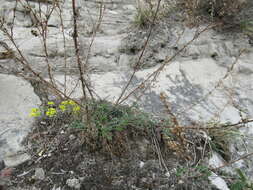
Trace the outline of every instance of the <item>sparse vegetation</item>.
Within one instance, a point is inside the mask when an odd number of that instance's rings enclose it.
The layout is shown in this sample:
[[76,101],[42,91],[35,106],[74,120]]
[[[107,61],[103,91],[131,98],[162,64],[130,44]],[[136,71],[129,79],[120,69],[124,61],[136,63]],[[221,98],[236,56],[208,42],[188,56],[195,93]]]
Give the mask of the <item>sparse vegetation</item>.
[[170,13],[173,8],[175,8],[173,3],[168,3],[163,0],[154,1],[150,0],[147,1],[143,0],[137,0],[137,11],[135,16],[134,23],[135,25],[141,28],[146,28],[155,23],[152,22],[158,22],[164,18]]
[[101,136],[106,138],[110,140],[112,140],[114,132],[128,130],[131,128],[137,132],[139,130],[144,130],[155,126],[155,122],[150,119],[152,118],[149,118],[148,114],[142,113],[141,111],[127,106],[115,105],[105,101],[98,101],[100,102],[93,103],[91,106],[91,119],[98,131],[98,136]]
[[[75,66],[78,72],[78,80],[75,87],[81,82],[82,98],[72,99],[71,93],[67,92],[67,72],[68,68],[65,54],[63,67],[65,68],[63,90],[57,86],[54,76],[54,72],[47,47],[47,36],[49,18],[55,9],[61,11],[60,1],[39,1],[47,4],[47,13],[45,17],[35,11],[33,15],[37,23],[35,27],[39,32],[35,35],[41,39],[45,60],[48,80],[31,66],[30,61],[20,49],[13,35],[13,29],[16,17],[14,15],[12,24],[6,23],[4,19],[0,19],[0,31],[4,34],[14,50],[4,43],[0,44],[9,52],[17,65],[23,67],[17,74],[31,81],[35,80],[40,82],[47,92],[54,95],[55,101],[44,101],[40,108],[33,108],[30,113],[30,117],[36,117],[35,127],[25,140],[26,145],[32,144],[30,151],[34,159],[32,164],[44,164],[48,160],[47,169],[54,175],[67,175],[72,177],[85,171],[78,163],[83,161],[83,154],[96,154],[105,159],[124,159],[128,157],[141,160],[156,159],[162,171],[159,175],[169,171],[168,167],[174,158],[179,165],[173,174],[177,180],[170,183],[176,187],[180,187],[179,180],[189,181],[194,178],[209,183],[208,178],[215,169],[205,165],[205,158],[214,151],[222,155],[225,160],[231,161],[229,146],[232,139],[241,137],[239,131],[235,126],[251,122],[243,119],[239,123],[233,124],[207,123],[182,124],[179,117],[175,114],[167,97],[161,93],[160,99],[168,116],[161,118],[156,118],[136,107],[123,104],[133,95],[139,99],[152,84],[156,82],[158,76],[168,64],[204,32],[212,28],[208,26],[202,30],[197,31],[192,39],[180,48],[176,47],[175,52],[171,57],[164,58],[156,69],[129,91],[136,74],[142,67],[144,54],[149,42],[154,24],[167,15],[168,7],[160,0],[156,2],[150,1],[144,5],[138,5],[134,23],[141,28],[149,27],[144,45],[138,50],[132,48],[131,53],[136,54],[140,52],[137,61],[129,78],[116,101],[112,102],[96,99],[89,77],[91,70],[88,63],[89,56],[96,34],[102,22],[104,11],[104,4],[100,2],[99,19],[92,29],[91,41],[86,56],[82,55],[81,41],[79,37],[78,12],[76,1],[72,0],[73,28],[72,36],[74,45],[76,62]],[[177,0],[176,5],[181,7],[186,14],[188,21],[194,24],[199,24],[207,19],[213,22],[221,21],[226,24],[242,11],[243,7],[247,4],[247,0],[222,0],[218,1],[212,0]],[[103,172],[104,181],[110,185],[114,184],[112,180],[122,178],[125,172],[129,174],[129,168],[124,172],[120,171],[114,175],[111,168],[98,168],[106,162],[102,162],[96,166],[98,171],[93,172],[97,175]],[[240,190],[253,189],[253,184],[241,170],[237,170],[239,177],[237,181],[231,185],[231,190]],[[251,21],[241,21],[240,27],[248,35],[252,33]],[[143,182],[148,189],[154,189],[153,181],[149,183],[144,180],[141,173],[138,184]],[[64,49],[66,53],[66,43],[63,19],[61,17],[61,31],[64,44]],[[33,7],[26,0],[24,5],[17,0],[14,14],[18,5],[23,6],[28,6],[29,12],[33,12]],[[233,69],[235,62],[221,80],[225,80]],[[62,170],[61,166],[67,159],[67,171]],[[25,180],[26,175],[31,175],[29,173],[20,175]],[[77,171],[75,175],[71,173],[73,168]],[[215,88],[219,88],[220,81]],[[39,187],[41,182],[36,183]],[[65,181],[59,184],[65,184],[66,178]],[[41,6],[38,11],[42,11]],[[180,35],[176,43],[180,40]]]
[[244,22],[244,17],[239,15],[241,14],[240,13],[244,12],[244,8],[248,6],[252,6],[248,0],[218,0],[220,1],[212,0],[177,0],[178,6],[179,6],[183,8],[187,16],[188,20],[191,24],[196,24],[205,23],[207,20],[221,23],[221,26],[229,27],[233,26],[240,25],[241,22]]
[[[212,122],[208,124],[209,128],[208,130],[208,134],[210,137],[211,138],[210,143],[212,150],[220,154],[226,161],[230,161],[231,159],[230,145],[233,140],[236,139],[240,139],[241,135],[239,131],[239,130],[234,127],[229,127],[224,126],[224,128],[220,123]],[[212,128],[213,126],[213,130]]]
[[235,182],[231,184],[230,189],[233,190],[253,190],[253,181],[250,180],[241,169],[236,169],[236,172],[238,176],[236,177],[238,178]]

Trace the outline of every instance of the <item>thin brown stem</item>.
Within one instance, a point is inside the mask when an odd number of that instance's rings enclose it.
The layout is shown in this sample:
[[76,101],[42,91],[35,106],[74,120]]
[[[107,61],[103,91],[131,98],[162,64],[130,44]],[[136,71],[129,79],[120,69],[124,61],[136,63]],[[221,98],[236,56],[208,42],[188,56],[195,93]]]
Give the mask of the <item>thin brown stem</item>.
[[237,64],[239,59],[241,56],[245,51],[246,50],[241,50],[243,51],[240,51],[238,56],[237,56],[235,60],[225,74],[217,83],[214,87],[213,89],[212,89],[202,97],[193,103],[177,113],[176,115],[178,115],[184,113],[185,113],[201,102],[208,98],[215,90],[221,86],[223,81],[229,76],[234,69],[235,65]]
[[64,91],[65,95],[67,91],[67,63],[66,48],[66,38],[65,34],[64,25],[62,14],[62,12],[63,12],[59,2],[56,2],[56,5],[59,11],[59,15],[61,28],[61,31],[63,39],[64,56]]
[[83,94],[85,102],[85,108],[86,112],[85,117],[86,115],[86,120],[89,126],[90,126],[90,118],[89,109],[87,103],[88,99],[87,98],[86,89],[84,88],[87,88],[91,95],[92,97],[92,94],[90,90],[89,89],[87,82],[85,81],[84,74],[82,66],[82,63],[80,57],[80,51],[78,42],[78,38],[77,21],[77,16],[76,5],[76,1],[74,0],[72,0],[72,4],[73,18],[74,30],[73,37],[75,49],[75,52],[77,60],[78,67],[80,74],[80,79],[82,87]]
[[144,44],[144,46],[139,56],[136,64],[135,64],[133,72],[125,87],[123,89],[121,93],[116,102],[116,105],[121,103],[122,102],[121,99],[124,95],[126,92],[126,91],[131,83],[136,73],[140,68],[141,64],[141,61],[143,57],[149,41],[154,27],[155,21],[156,21],[160,6],[161,0],[159,0],[157,6],[152,22],[150,26],[149,32],[146,40]]
[[252,152],[250,153],[249,153],[245,155],[244,155],[237,159],[224,164],[224,165],[214,168],[212,168],[209,170],[216,171],[220,169],[231,165],[241,160],[247,159],[249,157],[253,156],[253,152]]
[[174,58],[176,57],[184,50],[194,41],[203,33],[208,30],[216,26],[217,26],[217,24],[213,25],[212,23],[211,25],[209,25],[195,35],[192,40],[191,40],[187,43],[172,56],[169,58],[167,58],[161,66],[153,72],[136,87],[125,96],[124,98],[118,99],[117,104],[121,104],[122,103],[126,100],[134,93],[139,89],[142,89],[144,86],[146,90],[148,88],[144,85],[149,82],[147,81],[150,81],[150,84],[158,77],[160,73],[164,68],[166,66],[171,63]]
[[85,87],[85,82],[84,75],[82,67],[82,65],[79,52],[78,38],[77,23],[77,16],[76,5],[76,1],[74,0],[72,0],[72,4],[73,18],[74,26],[73,24],[74,30],[73,37],[75,49],[75,52],[77,60],[78,67],[80,75],[80,79],[82,87],[83,95],[85,100],[87,100],[86,92]]

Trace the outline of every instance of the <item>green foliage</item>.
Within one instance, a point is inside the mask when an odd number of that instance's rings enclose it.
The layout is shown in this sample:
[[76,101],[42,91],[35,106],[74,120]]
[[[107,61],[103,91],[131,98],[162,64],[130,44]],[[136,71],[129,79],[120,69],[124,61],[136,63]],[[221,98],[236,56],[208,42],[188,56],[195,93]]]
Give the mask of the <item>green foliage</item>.
[[238,173],[238,178],[230,187],[231,190],[253,190],[253,182],[248,179],[244,172],[240,169],[236,169],[237,175]]
[[[239,138],[243,135],[234,127],[227,127],[221,126],[221,124],[215,121],[212,121],[208,123],[208,125],[209,131],[208,129],[208,134],[211,139],[210,144],[212,149],[221,155],[225,160],[229,161],[230,159],[230,152],[229,148],[231,140],[238,138]],[[213,130],[212,128],[213,126]]]
[[202,165],[199,165],[195,167],[196,171],[201,174],[201,178],[205,179],[206,181],[210,175],[211,176],[212,173],[210,169],[206,166]]
[[157,10],[158,3],[158,1],[149,1],[144,1],[141,3],[139,2],[136,15],[135,14],[134,22],[138,27],[143,28],[147,27],[151,25],[156,14],[156,19],[155,21],[157,21],[161,20],[167,16],[171,13],[177,8],[173,3],[169,2],[162,1],[160,4],[158,11]]
[[211,171],[207,166],[201,165],[196,165],[198,166],[188,167],[190,168],[182,167],[177,168],[175,175],[178,177],[183,178],[191,177],[196,176],[198,176],[199,179],[208,180],[208,177],[211,176]]
[[137,15],[136,13],[134,21],[135,25],[136,25],[141,28],[144,28],[150,25],[152,21],[153,15],[154,17],[154,12],[151,10],[140,10],[140,8],[137,12]]
[[245,21],[242,21],[241,24],[241,28],[244,34],[245,33],[246,35],[253,36],[253,20],[249,20]]
[[173,124],[170,119],[164,119],[161,124],[160,122],[159,125],[160,126],[162,127],[162,133],[165,137],[166,139],[175,140],[177,140],[174,138],[176,138],[175,134],[171,131],[172,129],[173,128],[168,128],[168,126],[174,126],[174,122]]
[[126,106],[122,106],[114,105],[108,102],[104,101],[100,101],[100,102],[93,103],[91,106],[91,112],[92,110],[91,116],[92,124],[93,122],[98,130],[99,136],[101,136],[107,138],[108,140],[112,140],[113,131],[114,132],[119,132],[124,130],[128,128],[129,127],[133,127],[137,129],[139,128],[140,129],[152,126],[155,122],[151,121],[148,115],[139,111],[137,111],[130,107]]
[[232,24],[233,23],[233,19],[237,17],[240,12],[242,12],[243,8],[250,4],[249,1],[245,0],[177,0],[178,6],[182,7],[184,11],[185,11],[187,15],[189,20],[194,23],[199,23],[200,19],[204,20],[209,19],[213,21],[216,19],[221,19],[222,17],[223,22],[226,23]]
[[182,177],[187,171],[187,168],[182,167],[178,167],[180,168],[177,168],[175,175],[178,177]]
[[85,130],[86,129],[85,125],[82,121],[78,120],[74,120],[69,126],[71,128]]
[[57,105],[53,102],[47,102],[46,106],[39,108],[32,108],[30,115],[32,117],[36,117],[40,116],[45,119],[52,119],[57,118],[61,120],[66,120],[65,123],[69,123],[69,127],[76,129],[80,129],[87,130],[88,126],[92,126],[97,131],[97,135],[112,141],[113,133],[122,131],[128,128],[141,129],[141,130],[155,125],[155,122],[151,120],[148,114],[142,112],[134,107],[124,106],[115,105],[106,101],[99,101],[86,104],[89,110],[89,121],[84,121],[82,117],[85,113],[81,109],[81,108],[78,104],[71,100],[67,100],[63,101]]

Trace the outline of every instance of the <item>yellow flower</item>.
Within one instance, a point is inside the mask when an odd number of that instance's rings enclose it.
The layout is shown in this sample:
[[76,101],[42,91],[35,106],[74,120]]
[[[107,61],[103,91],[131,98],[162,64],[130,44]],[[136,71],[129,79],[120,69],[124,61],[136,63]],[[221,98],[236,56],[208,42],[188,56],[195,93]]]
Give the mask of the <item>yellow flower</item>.
[[68,103],[68,101],[62,101],[61,104],[63,105],[67,105]]
[[73,112],[76,113],[80,111],[80,106],[74,106],[73,108]]
[[46,104],[50,105],[54,105],[54,102],[50,101]]
[[49,108],[46,113],[47,116],[52,117],[56,115],[56,113],[57,113],[55,108]]
[[62,111],[66,111],[66,106],[64,105],[59,105],[59,107],[61,110]]
[[38,108],[32,108],[30,113],[29,116],[32,117],[37,117],[41,115],[41,114]]
[[69,99],[68,104],[73,106],[77,104],[72,100],[70,100]]

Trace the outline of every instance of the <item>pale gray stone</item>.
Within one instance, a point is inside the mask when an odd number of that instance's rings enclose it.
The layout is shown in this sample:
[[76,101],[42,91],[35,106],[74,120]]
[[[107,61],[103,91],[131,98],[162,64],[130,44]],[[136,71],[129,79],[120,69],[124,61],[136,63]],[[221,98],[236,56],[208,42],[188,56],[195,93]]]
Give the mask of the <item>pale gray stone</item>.
[[75,178],[71,179],[68,179],[66,182],[66,184],[70,187],[71,187],[75,189],[80,189],[81,187],[80,180]]
[[35,171],[35,178],[40,180],[44,180],[45,178],[45,170],[44,172],[43,168],[36,168]]
[[21,152],[25,149],[21,146],[21,142],[28,133],[33,123],[34,119],[28,116],[31,109],[36,107],[40,104],[40,100],[34,93],[33,89],[29,83],[20,78],[13,76],[1,74],[0,77],[0,111],[0,154],[2,158],[7,166],[13,166],[18,164],[30,158],[26,153]]

